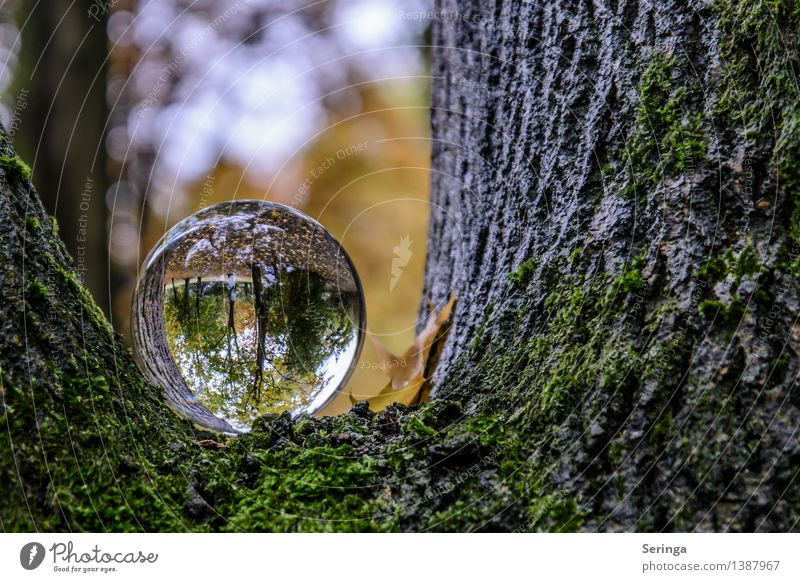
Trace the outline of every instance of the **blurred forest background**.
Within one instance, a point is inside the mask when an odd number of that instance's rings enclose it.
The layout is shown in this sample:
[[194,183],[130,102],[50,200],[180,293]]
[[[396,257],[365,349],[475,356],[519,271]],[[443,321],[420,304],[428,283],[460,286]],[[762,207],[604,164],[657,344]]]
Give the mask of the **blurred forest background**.
[[[431,9],[427,0],[46,0],[7,0],[0,3],[1,115],[17,150],[31,166],[33,180],[94,297],[128,341],[130,301],[140,263],[157,240],[175,222],[205,206],[230,199],[268,199],[297,208],[325,225],[342,243],[358,268],[366,291],[369,329],[390,349],[401,354],[413,341],[422,284],[427,234],[430,146],[428,29],[420,13]],[[349,386],[356,398],[371,396],[387,383],[369,341]],[[324,412],[337,414],[351,405],[346,392]]]

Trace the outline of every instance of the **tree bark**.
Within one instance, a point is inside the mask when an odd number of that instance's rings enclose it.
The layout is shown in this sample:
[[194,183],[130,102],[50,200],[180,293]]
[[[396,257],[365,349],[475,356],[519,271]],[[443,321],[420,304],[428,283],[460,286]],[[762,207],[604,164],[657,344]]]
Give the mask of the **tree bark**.
[[433,17],[433,199],[425,291],[437,304],[457,294],[454,322],[434,376],[436,389],[430,402],[411,410],[396,405],[377,415],[362,404],[335,418],[262,418],[249,434],[227,438],[197,432],[167,410],[158,391],[145,381],[69,269],[71,264],[18,165],[5,157],[0,254],[4,334],[0,334],[3,396],[0,471],[0,517],[5,530],[437,530],[560,531],[573,530],[795,530],[800,512],[797,390],[792,389],[800,367],[797,275],[800,256],[798,66],[796,3],[788,2],[475,2],[441,0]]

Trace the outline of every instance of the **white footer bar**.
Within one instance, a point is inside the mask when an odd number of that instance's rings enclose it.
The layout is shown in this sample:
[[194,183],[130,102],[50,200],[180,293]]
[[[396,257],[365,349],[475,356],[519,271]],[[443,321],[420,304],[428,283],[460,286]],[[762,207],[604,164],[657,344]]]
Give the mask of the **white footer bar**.
[[751,580],[766,581],[800,580],[800,534],[487,534],[465,535],[433,534],[320,534],[0,534],[0,571],[2,580],[146,580],[156,575],[158,580],[273,581],[301,580],[386,582],[528,580]]

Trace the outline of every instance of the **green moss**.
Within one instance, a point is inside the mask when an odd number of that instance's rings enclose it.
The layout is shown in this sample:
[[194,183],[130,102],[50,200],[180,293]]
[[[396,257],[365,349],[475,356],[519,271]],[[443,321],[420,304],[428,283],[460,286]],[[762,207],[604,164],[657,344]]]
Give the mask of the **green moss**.
[[708,318],[714,316],[719,312],[725,310],[725,305],[717,300],[704,300],[698,304],[698,309],[701,314]]
[[44,284],[39,281],[31,281],[28,285],[28,297],[33,300],[44,300],[48,297],[48,293],[47,289]]
[[40,223],[37,217],[32,215],[27,215],[25,219],[26,225],[28,231],[32,232],[40,228]]
[[515,440],[509,438],[511,434],[507,428],[506,423],[506,418],[497,414],[488,414],[486,415],[468,419],[463,427],[459,427],[456,431],[450,431],[449,436],[451,439],[454,434],[467,434],[474,438],[481,446],[491,448],[501,448],[505,449],[515,444]]
[[526,407],[529,411],[524,417],[535,416],[538,423],[559,425],[591,386],[623,384],[632,367],[638,364],[632,344],[634,337],[616,334],[614,342],[608,342],[608,334],[628,317],[632,291],[642,291],[646,287],[641,271],[645,261],[645,254],[639,254],[615,278],[608,274],[594,278],[587,285],[576,275],[561,276],[545,300],[547,326],[526,341],[519,342],[520,348],[499,359],[499,368],[494,373],[515,383],[535,385],[539,387]]
[[65,268],[50,257],[61,282],[66,285],[68,290],[80,298],[81,315],[86,317],[95,325],[98,330],[102,330],[110,336],[113,336],[113,330],[101,310],[94,301],[90,293],[83,284],[80,283],[73,271]]
[[433,437],[439,433],[436,430],[426,425],[417,415],[411,415],[405,419],[403,426],[403,430],[421,439]]
[[[647,259],[643,251],[618,272],[585,279],[577,273],[560,273],[552,278],[539,325],[534,333],[512,327],[527,325],[518,320],[495,337],[477,339],[485,356],[471,363],[470,370],[480,371],[478,376],[461,380],[470,386],[469,401],[480,401],[483,412],[463,423],[453,426],[435,441],[473,443],[476,458],[493,457],[486,470],[459,485],[464,495],[450,494],[445,505],[430,514],[434,529],[456,529],[460,523],[484,523],[486,528],[500,527],[490,511],[497,502],[501,513],[518,524],[513,528],[519,531],[571,531],[582,526],[588,510],[571,491],[553,487],[553,475],[559,471],[558,461],[544,462],[542,450],[558,451],[554,444],[562,427],[570,426],[574,435],[575,423],[588,422],[587,398],[597,390],[621,398],[647,374],[652,378],[672,377],[687,360],[679,356],[669,359],[657,349],[663,347],[655,334],[648,334],[648,344],[643,345],[638,325],[627,325],[632,318],[642,317],[651,330],[659,329],[663,318],[676,308],[666,304],[639,316],[633,307],[650,294],[642,273]],[[495,492],[487,502],[480,483],[505,490],[510,501],[503,505],[503,496]],[[604,402],[595,404],[604,417],[619,404]],[[488,414],[491,409],[508,410],[511,402],[515,403],[512,414]],[[525,436],[538,435],[533,443]],[[618,449],[623,458],[627,448]],[[481,499],[477,504],[468,500]]]
[[561,492],[554,492],[537,498],[528,509],[527,515],[528,521],[528,531],[560,532],[574,532],[580,529],[588,512],[579,508],[579,504],[575,497],[566,495]]
[[0,156],[0,166],[10,175],[29,180],[31,176],[31,169],[22,159],[17,156]]
[[753,295],[753,296],[756,301],[762,303],[768,303],[771,299],[771,295],[766,291],[762,288],[757,288]]
[[745,278],[759,275],[764,269],[760,254],[754,245],[748,242],[738,253],[729,248],[724,254],[711,257],[698,269],[697,276],[700,280],[708,284],[712,284],[730,277],[731,282],[736,286]]
[[646,285],[641,270],[644,264],[645,254],[640,254],[633,259],[625,268],[618,278],[613,280],[609,288],[609,293],[615,295],[620,292],[627,293],[635,292],[640,290]]
[[724,258],[716,256],[716,257],[713,256],[708,258],[704,264],[698,269],[697,276],[703,281],[708,283],[720,280],[727,272],[728,268],[726,261]]
[[483,339],[486,327],[490,321],[494,308],[493,303],[488,303],[484,309],[484,313],[479,326],[470,344],[471,351],[476,351],[480,346]]
[[759,274],[762,269],[761,257],[757,250],[752,244],[748,243],[736,257],[733,269],[733,273],[735,277],[735,281],[738,283],[745,277]]
[[667,175],[676,175],[696,168],[704,159],[707,148],[703,130],[703,112],[695,110],[702,104],[702,94],[697,84],[681,85],[682,79],[693,79],[692,71],[684,71],[673,54],[656,56],[643,72],[638,91],[639,103],[634,130],[626,147],[626,158],[631,180],[623,195],[646,192]]
[[653,438],[659,441],[663,441],[665,439],[671,434],[673,423],[673,413],[669,410],[663,410],[651,429]]
[[[256,488],[242,496],[234,495],[235,504],[225,508],[229,519],[222,529],[233,531],[270,531],[274,532],[307,531],[386,531],[396,529],[396,520],[391,515],[380,519],[381,508],[380,497],[373,488],[377,488],[377,461],[368,456],[356,455],[351,446],[336,447],[316,447],[292,447],[278,451],[254,451],[253,455],[261,467]],[[225,498],[231,497],[227,481],[223,479],[214,487],[209,488],[209,494],[213,496],[221,487]]]
[[[138,531],[146,523],[148,529],[169,531],[183,528],[180,512],[174,510],[182,504],[186,481],[186,474],[163,474],[155,466],[171,452],[166,443],[186,439],[174,431],[174,422],[164,422],[164,405],[148,395],[141,380],[119,359],[115,377],[108,377],[106,365],[90,357],[50,365],[50,373],[33,381],[32,385],[4,381],[4,398],[10,405],[5,418],[6,429],[0,436],[3,450],[13,450],[22,463],[0,464],[0,483],[7,494],[0,501],[5,529],[59,531],[68,527],[74,531]],[[46,480],[20,500],[16,494],[18,487],[5,486],[20,479],[31,484],[40,483],[36,465],[47,465]],[[133,408],[115,396],[121,381],[130,395],[136,395],[137,407]],[[191,462],[183,467],[191,472]]]
[[[738,135],[748,154],[755,152],[759,157],[761,148],[766,147],[771,157],[767,166],[791,201],[790,238],[800,243],[800,111],[797,107],[800,95],[795,75],[790,72],[800,70],[800,51],[797,32],[800,28],[800,6],[795,0],[715,0],[713,7],[721,35],[720,41],[721,51],[726,63],[715,104],[715,114],[721,118],[721,126]],[[795,274],[800,273],[800,266],[796,265]]]
[[577,265],[579,260],[582,255],[583,251],[583,247],[576,247],[570,255],[569,260],[569,264],[572,269]]
[[520,288],[525,286],[534,274],[538,265],[538,259],[531,258],[521,263],[517,270],[510,273],[507,278],[509,283],[511,286]]
[[707,319],[714,320],[723,327],[728,328],[732,325],[738,324],[745,312],[745,305],[737,298],[728,303],[724,303],[716,299],[710,299],[701,301],[698,305],[698,311]]

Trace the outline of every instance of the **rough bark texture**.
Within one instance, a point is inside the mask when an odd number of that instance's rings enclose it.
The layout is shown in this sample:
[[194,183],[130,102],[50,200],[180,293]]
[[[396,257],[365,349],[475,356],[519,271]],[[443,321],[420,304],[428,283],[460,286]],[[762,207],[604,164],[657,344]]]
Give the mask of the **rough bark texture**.
[[454,289],[458,297],[455,322],[436,373],[435,398],[415,410],[393,407],[375,416],[363,405],[336,419],[263,418],[250,434],[224,440],[225,448],[201,448],[198,434],[166,409],[158,392],[143,380],[69,269],[70,263],[16,160],[5,152],[1,240],[3,328],[0,338],[3,398],[0,450],[0,516],[4,529],[286,530],[793,530],[800,514],[797,375],[800,370],[800,328],[797,324],[800,193],[797,35],[800,13],[797,2],[481,2],[442,0],[434,24],[434,179],[427,290],[439,303]]
[[[495,410],[528,459],[502,481],[526,481],[528,490],[511,487],[528,502],[527,520],[552,511],[587,529],[789,529],[797,526],[798,396],[793,386],[798,372],[797,279],[798,111],[798,4],[794,2],[501,2],[476,4],[443,0],[436,44],[441,46],[435,59],[433,197],[427,288],[440,302],[453,288],[461,299],[456,325],[439,370],[440,396]],[[526,522],[526,507],[518,500],[504,513],[510,522]],[[553,499],[541,510],[536,491]]]

